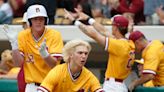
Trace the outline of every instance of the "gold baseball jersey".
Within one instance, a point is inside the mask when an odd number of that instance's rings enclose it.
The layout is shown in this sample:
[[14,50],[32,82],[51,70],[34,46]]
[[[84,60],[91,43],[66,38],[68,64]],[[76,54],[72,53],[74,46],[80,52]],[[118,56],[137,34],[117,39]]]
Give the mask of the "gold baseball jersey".
[[13,69],[12,67],[8,73],[7,72],[8,75],[13,74],[18,74],[20,70],[20,67],[13,67]]
[[51,69],[46,63],[41,56],[39,52],[39,48],[42,42],[46,39],[46,44],[48,52],[53,56],[56,57],[62,56],[63,41],[62,40],[61,34],[57,31],[52,29],[46,28],[43,34],[39,40],[37,42],[34,38],[31,32],[31,29],[29,28],[25,30],[20,32],[18,35],[18,45],[20,52],[24,57],[24,65],[25,79],[26,83],[33,83],[31,82],[41,83],[44,78],[50,70]]
[[143,84],[144,87],[154,87],[153,81],[151,80]]
[[155,78],[153,80],[154,85],[157,86],[162,86],[160,85],[164,86],[164,48],[163,44],[159,41],[158,40],[155,40],[151,41],[147,47],[143,50],[142,55],[142,56],[144,60],[144,66],[143,73],[150,73],[155,75]]
[[105,50],[107,50],[109,53],[108,62],[106,71],[105,76],[106,78],[110,78],[111,77],[119,79],[123,79],[127,78],[127,77],[129,74],[131,70],[131,67],[134,62],[135,55],[134,51],[135,47],[133,42],[131,40],[123,39],[118,39],[110,38],[110,41],[107,37],[106,39],[106,43]]
[[79,77],[75,80],[73,79],[68,66],[68,63],[64,63],[64,64],[59,65],[52,69],[43,81],[41,85],[38,89],[38,90],[42,90],[41,92],[70,92],[93,92],[101,88],[100,84],[98,80],[89,70],[84,67],[83,66],[82,71]]

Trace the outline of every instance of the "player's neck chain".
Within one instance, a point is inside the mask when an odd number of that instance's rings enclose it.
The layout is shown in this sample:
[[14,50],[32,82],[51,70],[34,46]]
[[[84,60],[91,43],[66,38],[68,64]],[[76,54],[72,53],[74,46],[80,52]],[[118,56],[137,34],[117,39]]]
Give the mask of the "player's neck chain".
[[72,74],[72,76],[75,80],[76,79],[80,76],[81,72],[81,71],[74,74]]
[[70,75],[73,80],[76,80],[80,75],[82,71],[81,69],[80,71],[73,74],[71,72],[70,64],[68,64],[68,68]]

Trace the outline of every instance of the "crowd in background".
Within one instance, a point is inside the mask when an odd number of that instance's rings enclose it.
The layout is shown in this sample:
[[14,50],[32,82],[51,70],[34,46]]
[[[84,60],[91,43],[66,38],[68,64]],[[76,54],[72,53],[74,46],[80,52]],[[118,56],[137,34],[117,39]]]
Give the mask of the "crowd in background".
[[[45,6],[48,14],[49,20],[49,24],[55,24],[55,19],[59,17],[56,13],[59,13],[56,11],[60,8],[64,8],[74,14],[74,16],[77,16],[76,11],[75,13],[74,8],[77,8],[90,16],[94,18],[105,18],[109,19],[115,15],[117,14],[121,14],[128,18],[129,20],[134,22],[135,25],[155,24],[164,24],[164,0],[0,0],[0,24],[13,24],[13,20],[16,18],[23,17],[23,13],[26,12],[27,9],[30,5],[35,4],[41,4]],[[73,23],[68,23],[71,24]]]

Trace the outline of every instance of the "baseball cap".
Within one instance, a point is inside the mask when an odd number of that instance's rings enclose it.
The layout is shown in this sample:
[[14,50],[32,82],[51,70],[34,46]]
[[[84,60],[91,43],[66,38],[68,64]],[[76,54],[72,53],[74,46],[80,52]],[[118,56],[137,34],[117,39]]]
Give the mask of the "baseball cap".
[[141,32],[137,30],[135,31],[133,31],[129,36],[129,40],[132,40],[134,42],[140,38],[141,37],[145,35]]
[[112,25],[116,25],[118,27],[128,27],[129,22],[128,19],[121,15],[114,15],[116,16],[112,17],[111,22],[112,20]]

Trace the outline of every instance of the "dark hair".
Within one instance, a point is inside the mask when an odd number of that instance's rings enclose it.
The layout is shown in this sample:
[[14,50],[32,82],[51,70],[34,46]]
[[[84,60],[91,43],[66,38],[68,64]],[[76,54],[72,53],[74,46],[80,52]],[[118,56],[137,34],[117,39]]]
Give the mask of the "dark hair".
[[94,17],[92,16],[91,5],[87,2],[82,2],[84,3],[79,3],[82,7],[83,12],[91,17]]
[[141,36],[140,38],[144,39],[148,39],[145,37],[145,35]]
[[5,4],[7,1],[8,3],[8,0],[3,0]]
[[124,36],[126,36],[124,35],[128,32],[128,28],[126,27],[118,27],[120,33]]
[[[32,24],[31,19],[28,19],[29,25],[32,26]],[[43,17],[45,18],[45,25],[47,25],[47,17]]]

